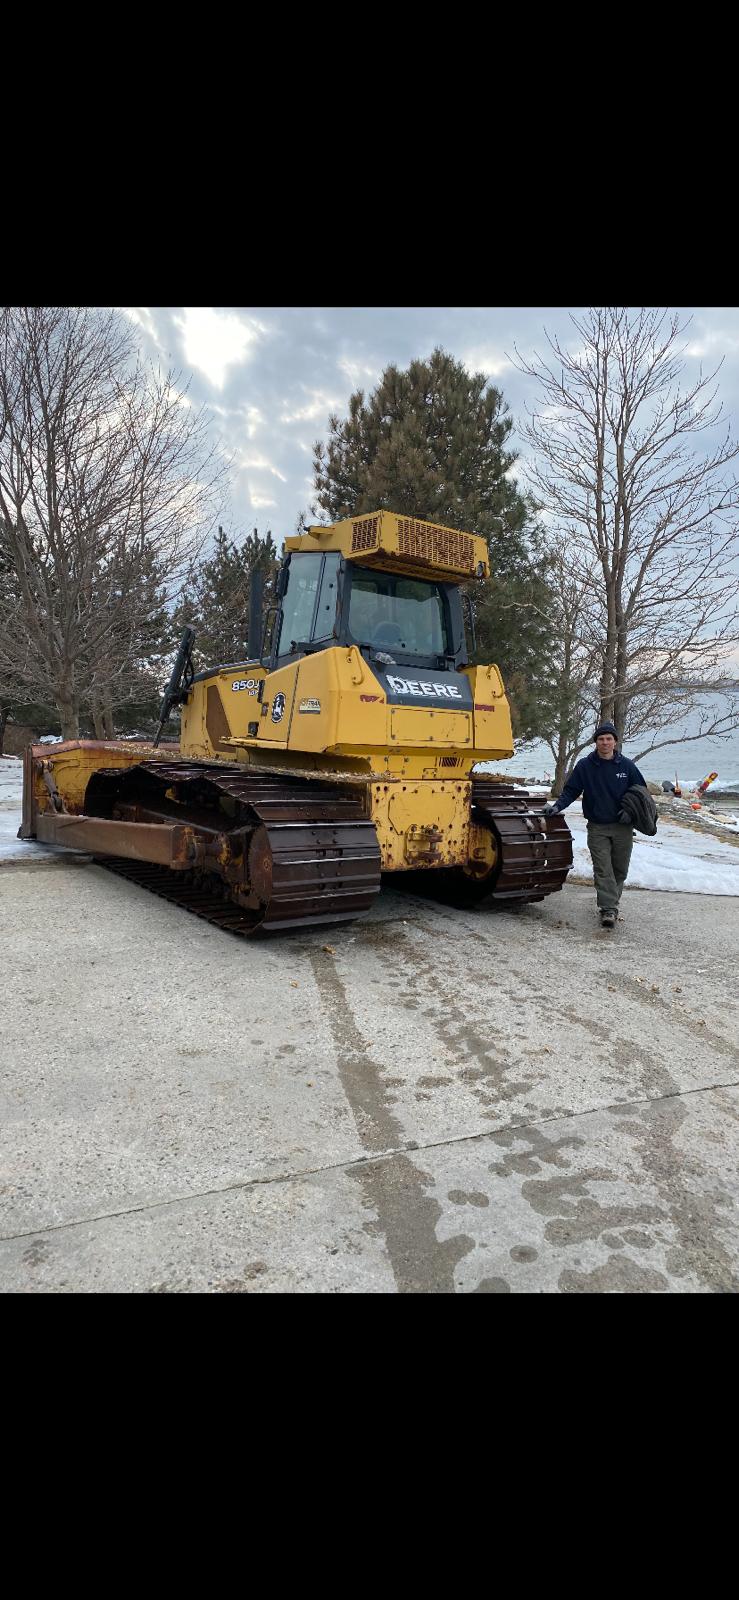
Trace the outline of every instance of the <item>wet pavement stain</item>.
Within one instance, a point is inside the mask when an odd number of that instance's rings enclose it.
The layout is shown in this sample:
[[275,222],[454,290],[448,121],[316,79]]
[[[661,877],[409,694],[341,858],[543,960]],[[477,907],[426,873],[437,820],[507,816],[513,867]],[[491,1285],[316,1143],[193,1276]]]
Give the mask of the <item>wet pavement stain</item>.
[[[454,1271],[458,1261],[474,1248],[474,1240],[462,1234],[440,1242],[435,1229],[443,1210],[431,1193],[435,1179],[415,1165],[407,1155],[395,1155],[391,1159],[350,1168],[348,1175],[360,1188],[365,1206],[375,1212],[378,1220],[365,1223],[365,1231],[384,1240],[399,1293],[454,1293]],[[370,1151],[393,1150],[409,1144],[401,1124],[390,1110],[381,1065],[373,1059],[363,1039],[333,960],[327,962],[323,953],[311,952],[309,957],[334,1040],[340,1079],[364,1148]]]
[[489,1196],[480,1191],[467,1191],[459,1189],[454,1189],[449,1191],[447,1197],[449,1201],[456,1205],[472,1205],[480,1208],[484,1208],[488,1207],[490,1203]]
[[309,952],[309,959],[332,1033],[337,1053],[337,1066],[343,1089],[353,1112],[362,1144],[366,1150],[377,1152],[396,1148],[405,1144],[406,1136],[401,1124],[389,1109],[381,1065],[372,1057],[359,1029],[334,962],[322,953]]
[[[528,1175],[541,1171],[541,1163],[567,1169],[569,1164],[562,1152],[569,1149],[576,1149],[585,1145],[585,1139],[577,1134],[548,1135],[535,1126],[528,1125],[499,1131],[491,1136],[493,1143],[510,1151],[500,1162],[490,1164],[490,1171],[500,1177],[518,1174]],[[529,1150],[516,1151],[511,1147],[515,1144],[528,1144]]]
[[[678,1099],[671,1099],[642,1108],[639,1133],[634,1135],[643,1165],[663,1203],[674,1241],[667,1252],[666,1268],[675,1277],[693,1277],[705,1288],[714,1292],[739,1293],[739,1277],[732,1263],[732,1255],[721,1239],[721,1234],[729,1225],[733,1205],[726,1207],[723,1194],[698,1187],[706,1172],[705,1164],[684,1150],[676,1149],[674,1141],[689,1113]],[[692,1189],[687,1186],[691,1177],[694,1181]],[[729,1210],[729,1216],[722,1216],[723,1210]],[[716,1091],[717,1101],[723,1091]]]
[[609,1248],[623,1248],[623,1239],[619,1236],[612,1241],[607,1237],[614,1229],[639,1224],[658,1223],[664,1219],[664,1208],[658,1205],[634,1204],[628,1201],[618,1204],[601,1204],[588,1190],[589,1183],[614,1182],[615,1174],[608,1169],[592,1167],[555,1179],[539,1179],[522,1185],[522,1194],[538,1213],[552,1217],[545,1227],[545,1237],[552,1244],[578,1244],[599,1239]]
[[659,993],[654,993],[644,985],[635,983],[632,977],[625,977],[619,972],[604,972],[604,979],[613,984],[621,995],[654,1012],[666,1014],[672,1026],[676,1024],[683,1030],[721,1055],[730,1059],[737,1066],[736,1046],[707,1027],[704,1021],[693,1017],[686,1008],[676,1006],[674,995],[666,997]]
[[559,1276],[558,1287],[561,1293],[648,1293],[668,1291],[670,1286],[667,1278],[661,1273],[642,1266],[626,1255],[614,1254],[609,1261],[588,1272],[579,1272],[572,1269],[564,1269]]
[[[549,1138],[539,1129],[530,1127],[498,1131],[493,1137],[495,1144],[508,1146],[508,1155],[490,1168],[498,1176],[522,1176],[521,1195],[546,1222],[543,1234],[549,1243],[559,1248],[597,1242],[613,1253],[610,1260],[589,1272],[571,1275],[566,1268],[560,1278],[561,1292],[662,1292],[676,1278],[714,1292],[739,1293],[739,1277],[733,1268],[731,1252],[721,1237],[733,1219],[733,1199],[722,1186],[705,1188],[705,1162],[674,1143],[690,1115],[663,1063],[651,1062],[647,1064],[664,1098],[642,1107],[631,1104],[614,1112],[614,1129],[620,1141],[627,1141],[641,1169],[636,1192],[628,1186],[623,1198],[613,1199],[613,1186],[629,1184],[623,1173],[624,1148],[619,1148],[619,1171],[605,1165],[590,1165],[578,1170],[574,1159],[582,1138]],[[659,1248],[666,1272],[644,1267],[624,1252],[628,1247],[641,1252]],[[592,1191],[592,1185],[607,1184],[610,1192],[603,1202]],[[647,1191],[654,1199],[636,1201],[631,1194]],[[561,1169],[551,1177],[544,1172],[546,1164]]]
[[51,1253],[48,1243],[42,1239],[35,1239],[23,1252],[22,1259],[25,1264],[32,1267],[43,1265],[49,1260]]
[[267,1265],[262,1259],[247,1264],[241,1278],[217,1280],[210,1286],[215,1293],[250,1293],[254,1280],[267,1271]]
[[[423,1014],[433,1023],[436,1034],[453,1059],[449,1064],[457,1080],[467,1084],[480,1104],[486,1107],[514,1098],[531,1086],[526,1081],[507,1079],[512,1063],[500,1052],[488,1024],[487,1031],[470,1019],[469,1012],[459,1004],[453,975],[445,982],[436,957],[427,957],[416,941],[408,939],[404,945],[404,960],[411,976],[397,997],[405,1010],[410,999],[421,995],[425,1002]],[[438,945],[438,931],[421,923],[415,929],[423,934],[431,933]],[[484,1113],[493,1121],[495,1111]]]
[[391,1160],[367,1163],[351,1172],[360,1185],[366,1205],[377,1212],[378,1221],[365,1223],[365,1231],[371,1236],[384,1237],[399,1293],[455,1293],[454,1273],[458,1262],[475,1248],[475,1241],[466,1234],[458,1234],[439,1242],[434,1228],[442,1216],[442,1207],[428,1191],[434,1187],[433,1177],[413,1164],[407,1156],[396,1156]]

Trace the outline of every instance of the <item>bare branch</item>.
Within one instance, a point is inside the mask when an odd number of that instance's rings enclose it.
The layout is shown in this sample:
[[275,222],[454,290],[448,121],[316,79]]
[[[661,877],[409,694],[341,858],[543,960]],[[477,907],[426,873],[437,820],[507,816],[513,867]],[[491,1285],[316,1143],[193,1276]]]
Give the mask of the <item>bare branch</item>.
[[77,308],[5,308],[0,311],[0,578],[5,572],[3,628],[0,635],[0,668],[41,698],[56,701],[66,735],[77,732],[80,705],[119,691],[126,695],[137,677],[150,621],[177,591],[216,518],[227,470],[209,437],[205,411],[193,408],[177,374],[145,367],[136,354],[130,332],[118,314]]
[[[544,510],[555,557],[565,548],[571,583],[596,586],[599,596],[581,614],[578,645],[597,660],[599,715],[613,718],[621,737],[643,731],[653,736],[670,722],[675,735],[648,749],[706,735],[682,732],[697,695],[726,678],[739,640],[739,446],[723,423],[716,382],[721,365],[686,382],[683,337],[687,325],[674,313],[648,309],[592,308],[581,318],[571,318],[578,343],[573,351],[547,335],[550,356],[516,357],[517,369],[538,381],[538,399],[524,432],[533,454],[527,463],[530,482]],[[717,720],[728,733],[739,724],[739,710],[733,701]],[[562,612],[563,638],[570,623]]]

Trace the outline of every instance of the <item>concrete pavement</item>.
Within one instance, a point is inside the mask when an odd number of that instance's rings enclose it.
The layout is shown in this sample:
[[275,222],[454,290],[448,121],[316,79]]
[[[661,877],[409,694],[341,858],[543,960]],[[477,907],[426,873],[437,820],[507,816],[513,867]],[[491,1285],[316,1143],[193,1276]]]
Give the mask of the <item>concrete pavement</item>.
[[739,900],[626,891],[624,925],[607,935],[596,925],[593,890],[570,886],[548,902],[516,911],[460,912],[386,887],[368,918],[352,926],[252,942],[237,940],[92,865],[68,858],[0,866],[2,1129],[0,1136],[0,1288],[7,1292],[434,1292],[449,1293],[736,1292],[739,1287],[739,1014],[733,953],[739,946]]

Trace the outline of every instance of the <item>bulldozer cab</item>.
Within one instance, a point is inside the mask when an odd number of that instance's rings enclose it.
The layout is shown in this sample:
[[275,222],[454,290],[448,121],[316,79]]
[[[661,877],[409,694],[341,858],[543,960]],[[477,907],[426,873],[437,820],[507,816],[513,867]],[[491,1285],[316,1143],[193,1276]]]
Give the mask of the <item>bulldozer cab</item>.
[[461,667],[467,662],[461,599],[457,586],[425,578],[363,566],[332,549],[322,552],[291,552],[287,557],[278,581],[278,607],[272,633],[269,663],[271,672],[310,653],[336,645],[355,646],[369,663],[438,669]]

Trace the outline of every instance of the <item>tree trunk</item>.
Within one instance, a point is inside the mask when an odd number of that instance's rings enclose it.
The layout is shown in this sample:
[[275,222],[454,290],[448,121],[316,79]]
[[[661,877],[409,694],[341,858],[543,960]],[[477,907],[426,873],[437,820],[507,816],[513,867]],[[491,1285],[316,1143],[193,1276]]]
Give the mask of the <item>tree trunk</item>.
[[9,712],[9,707],[0,705],[0,758],[3,754],[4,735]]
[[104,737],[108,740],[115,740],[115,731],[112,708],[110,698],[106,695],[104,703],[103,721],[104,723]]
[[73,700],[57,698],[56,702],[61,724],[62,740],[75,740],[79,738],[79,707]]
[[97,702],[93,702],[90,707],[94,730],[95,738],[102,741],[105,737],[105,734],[102,709]]
[[616,662],[614,708],[613,720],[616,725],[619,748],[622,744],[628,704],[626,689],[628,658],[627,653],[628,644],[626,627],[621,619],[619,627]]
[[552,792],[556,799],[561,793],[567,773],[567,741],[565,736],[561,735],[558,740],[554,778],[552,784]]

